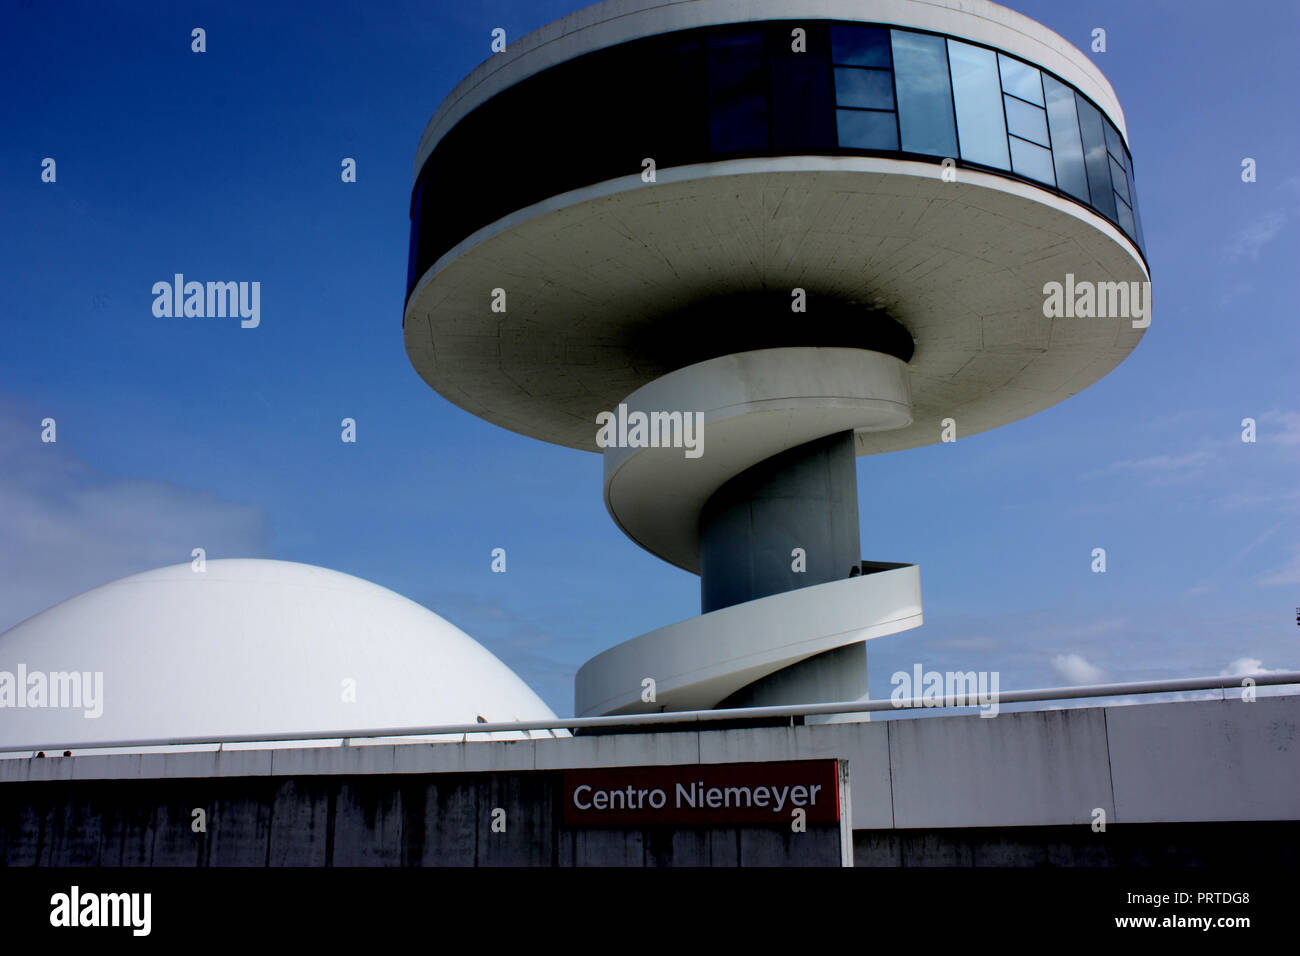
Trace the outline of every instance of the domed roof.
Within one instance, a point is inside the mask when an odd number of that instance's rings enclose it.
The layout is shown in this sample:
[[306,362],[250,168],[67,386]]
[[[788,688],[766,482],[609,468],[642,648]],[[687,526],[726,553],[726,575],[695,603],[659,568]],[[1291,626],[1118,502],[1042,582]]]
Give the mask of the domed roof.
[[[323,568],[280,560],[209,560],[201,573],[186,563],[133,575],[83,593],[29,619],[0,635],[0,749],[43,744],[374,729],[552,719],[556,716],[516,674],[468,635],[424,607],[373,583]],[[73,706],[50,706],[70,703],[73,683],[90,695]],[[44,697],[44,706],[17,706],[16,696],[37,703]],[[80,672],[79,682],[56,675]],[[95,673],[102,673],[102,694],[96,687]]]

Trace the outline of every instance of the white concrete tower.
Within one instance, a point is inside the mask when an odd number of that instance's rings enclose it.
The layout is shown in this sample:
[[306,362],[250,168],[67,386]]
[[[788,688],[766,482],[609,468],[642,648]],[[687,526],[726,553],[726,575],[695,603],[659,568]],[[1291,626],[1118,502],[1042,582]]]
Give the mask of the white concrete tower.
[[[605,455],[604,500],[616,524],[641,547],[701,577],[702,613],[597,654],[577,675],[575,709],[578,716],[865,698],[865,641],[922,623],[918,567],[860,559],[855,458],[979,433],[1054,406],[1106,375],[1136,347],[1150,318],[1149,284],[1124,117],[1110,85],[1084,54],[1038,23],[984,0],[611,0],[573,14],[515,41],[463,79],[434,114],[417,150],[404,336],[411,363],[438,393],[489,422],[544,440]],[[644,678],[655,679],[655,701],[642,700]]]

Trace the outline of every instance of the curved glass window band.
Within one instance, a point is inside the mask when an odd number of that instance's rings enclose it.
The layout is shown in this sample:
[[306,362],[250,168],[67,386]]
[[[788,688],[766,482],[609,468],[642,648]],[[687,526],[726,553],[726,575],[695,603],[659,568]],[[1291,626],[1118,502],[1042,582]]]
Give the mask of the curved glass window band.
[[[413,191],[408,293],[438,257],[481,227],[550,196],[641,171],[644,157],[660,168],[751,156],[889,154],[936,161],[948,158],[1034,183],[1090,206],[1144,248],[1130,155],[1117,131],[1096,106],[1063,81],[997,50],[935,34],[880,26],[813,21],[780,21],[702,28],[640,39],[580,56],[521,81],[484,102],[451,128],[426,160]],[[625,90],[643,87],[647,76],[654,77],[653,91],[630,109]],[[791,39],[796,26],[806,34],[801,50]]]

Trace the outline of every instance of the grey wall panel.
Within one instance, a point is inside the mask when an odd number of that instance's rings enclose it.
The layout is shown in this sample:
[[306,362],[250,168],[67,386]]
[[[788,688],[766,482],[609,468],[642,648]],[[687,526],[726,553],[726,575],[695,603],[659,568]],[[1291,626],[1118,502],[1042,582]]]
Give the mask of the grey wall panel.
[[398,866],[402,859],[402,809],[400,791],[392,777],[344,777],[338,790],[332,832],[330,866]]
[[104,867],[124,866],[129,867],[148,866],[152,864],[155,805],[156,800],[147,798],[146,784],[135,782],[121,786],[125,789],[134,788],[139,794],[138,798],[114,801],[104,809],[101,831],[100,865]]
[[63,799],[60,812],[53,814],[49,822],[47,850],[49,865],[77,867],[96,867],[101,865],[101,852],[103,840],[102,822],[93,794],[83,790],[68,793]]
[[1259,697],[1253,704],[1239,700],[1188,702],[1108,708],[1106,714],[1117,821],[1126,823],[1219,820],[1279,820],[1300,818],[1300,697]]
[[[555,813],[553,798],[556,782],[556,775],[547,773],[490,775],[477,784],[479,804],[476,822],[478,847],[476,865],[481,866],[549,866],[555,854],[553,834]],[[498,809],[505,810],[504,832],[493,831],[493,812]]]
[[1090,821],[1093,808],[1101,807],[1113,820],[1103,713],[1099,708],[1028,712],[1004,712],[994,718],[960,717],[896,720],[888,722],[893,789],[895,827],[1008,826]]
[[[150,866],[180,866],[213,865],[214,820],[223,808],[221,796],[230,792],[230,780],[183,779],[169,785],[142,786],[139,782],[119,784],[111,788],[109,798],[112,803],[142,811],[147,808],[154,810],[149,825],[152,839],[149,862]],[[234,849],[232,834],[240,828],[242,809],[259,805],[256,800],[240,802],[221,832],[226,839],[221,849]],[[194,832],[195,818],[193,812],[196,808],[204,810],[206,832]],[[259,837],[253,837],[257,852],[265,853],[265,826],[263,822]]]
[[271,866],[302,866],[317,867],[326,865],[329,843],[331,788],[330,781],[317,778],[285,778],[275,787],[271,814],[273,823],[269,836],[270,843],[267,864]]
[[[198,837],[191,830],[192,808],[207,806],[207,866],[264,866],[267,860],[272,822],[273,784],[269,778],[233,778],[205,787],[197,780],[184,780],[182,787],[161,790],[167,801],[159,805],[153,865],[190,865],[179,860],[184,854],[186,841]],[[163,854],[178,857],[177,862],[162,863]],[[178,793],[180,798],[170,797],[169,791]]]

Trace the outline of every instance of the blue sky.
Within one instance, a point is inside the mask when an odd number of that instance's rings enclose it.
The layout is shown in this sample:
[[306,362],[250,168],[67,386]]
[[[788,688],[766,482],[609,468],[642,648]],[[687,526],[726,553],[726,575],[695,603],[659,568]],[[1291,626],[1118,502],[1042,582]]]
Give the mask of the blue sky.
[[[322,565],[369,579],[426,605],[489,646],[562,714],[572,713],[572,676],[584,660],[610,645],[698,613],[698,579],[645,554],[617,530],[602,507],[600,457],[522,438],[472,417],[430,391],[407,362],[401,334],[412,160],[422,130],[443,96],[486,55],[495,26],[514,38],[579,7],[570,0],[352,5],[101,3],[46,4],[5,2],[0,57],[7,97],[0,149],[4,308],[0,358],[0,630],[83,590],[147,568],[188,561],[194,546],[214,557],[268,557]],[[1284,2],[1011,3],[1085,50],[1095,26],[1107,30],[1107,52],[1090,54],[1113,84],[1127,117],[1154,286],[1153,323],[1139,349],[1111,375],[1075,398],[1022,422],[950,444],[858,460],[864,558],[921,564],[926,625],[869,645],[872,696],[888,696],[892,671],[911,668],[1001,670],[1001,689],[1216,674],[1247,658],[1268,669],[1300,669],[1300,525],[1297,264],[1300,259],[1300,127],[1295,118],[1297,7]],[[261,326],[154,318],[152,284],[178,271],[193,278],[261,281]],[[508,573],[490,573],[492,548],[507,548]],[[58,443],[40,443],[42,418],[57,419]],[[357,420],[357,444],[339,441],[341,418]],[[1092,548],[1107,548],[1107,574],[1090,572]],[[357,159],[358,182],[340,182],[341,158]],[[207,30],[207,53],[189,51],[193,26]],[[1258,161],[1257,183],[1240,181],[1242,157]],[[1258,442],[1240,441],[1242,418],[1258,421]],[[41,183],[42,158],[57,160],[57,183]]]

